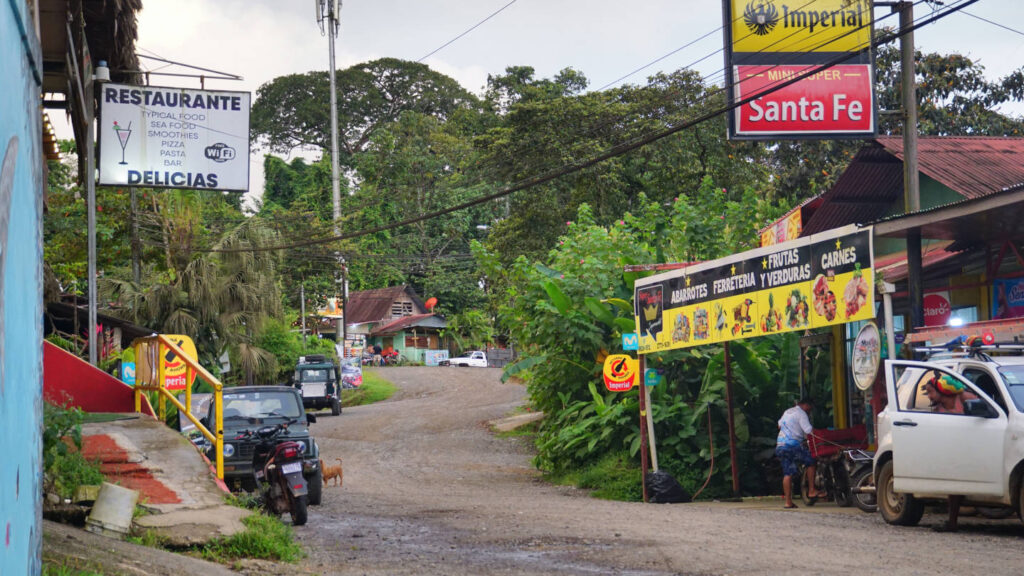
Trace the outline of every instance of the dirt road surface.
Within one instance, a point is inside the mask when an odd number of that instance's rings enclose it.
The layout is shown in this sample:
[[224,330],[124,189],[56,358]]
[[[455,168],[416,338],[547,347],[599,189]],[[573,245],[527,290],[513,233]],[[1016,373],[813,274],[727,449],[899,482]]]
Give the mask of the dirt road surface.
[[317,574],[404,575],[622,575],[865,574],[905,575],[974,574],[1019,576],[1024,568],[1024,526],[1017,519],[995,522],[964,517],[959,534],[939,534],[928,528],[944,521],[943,515],[927,514],[919,528],[891,528],[878,517],[854,510],[824,507],[785,511],[778,500],[749,505],[710,503],[664,505],[610,502],[590,498],[584,491],[544,484],[530,464],[531,448],[519,439],[494,437],[486,423],[508,415],[525,401],[526,390],[518,384],[501,384],[497,368],[380,368],[400,389],[391,400],[373,405],[345,408],[342,417],[322,416],[313,428],[325,459],[344,458],[344,487],[326,486],[323,505],[311,508],[308,524],[295,530],[309,554],[300,570]]

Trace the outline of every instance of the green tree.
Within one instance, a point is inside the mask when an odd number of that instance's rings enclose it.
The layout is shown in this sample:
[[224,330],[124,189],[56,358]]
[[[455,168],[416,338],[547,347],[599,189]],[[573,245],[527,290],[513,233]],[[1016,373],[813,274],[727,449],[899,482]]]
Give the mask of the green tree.
[[[429,69],[426,65],[392,58],[383,58],[335,72],[338,97],[339,147],[344,162],[364,149],[376,128],[396,119],[402,112],[409,111],[445,118],[459,108],[477,106],[476,99],[451,78]],[[323,151],[330,151],[329,75],[325,70],[279,77],[259,87],[251,116],[251,129],[254,140],[275,152],[287,153],[297,148],[318,148]]]

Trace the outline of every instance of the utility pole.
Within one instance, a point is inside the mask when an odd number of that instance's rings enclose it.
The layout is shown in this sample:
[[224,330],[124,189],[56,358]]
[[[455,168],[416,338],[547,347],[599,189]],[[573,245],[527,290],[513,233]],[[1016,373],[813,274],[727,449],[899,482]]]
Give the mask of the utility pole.
[[307,343],[306,334],[306,319],[305,306],[304,285],[303,281],[300,285],[300,303],[301,325],[303,343],[304,349]]
[[[903,133],[905,213],[911,213],[921,210],[918,164],[918,153],[916,91],[916,75],[913,24],[913,2],[905,1],[899,3],[895,8],[899,10],[901,61],[901,82],[904,125]],[[910,312],[910,326],[908,332],[924,325],[923,308],[921,233],[919,228],[908,230],[906,239],[908,274],[908,285]]]
[[[326,34],[329,41],[329,64],[331,136],[332,190],[334,232],[335,236],[340,234],[341,207],[338,133],[335,61],[335,41],[340,28],[340,18],[341,0],[316,0],[317,18],[322,34]],[[345,345],[345,319],[342,315],[336,322],[336,334],[342,343],[341,356],[344,357]],[[338,264],[338,275],[343,275],[344,265],[344,260],[340,253],[336,253]],[[340,285],[344,279],[336,275],[336,282]]]

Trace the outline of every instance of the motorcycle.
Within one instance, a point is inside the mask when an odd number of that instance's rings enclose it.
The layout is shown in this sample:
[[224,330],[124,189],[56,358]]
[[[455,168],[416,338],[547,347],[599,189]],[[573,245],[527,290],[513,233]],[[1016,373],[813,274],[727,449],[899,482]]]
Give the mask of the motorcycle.
[[296,419],[272,426],[264,426],[254,432],[246,431],[246,437],[256,436],[258,441],[253,454],[253,470],[264,508],[270,513],[277,515],[286,512],[290,513],[293,526],[305,525],[307,519],[308,495],[307,482],[303,474],[303,450],[301,444],[280,437]]
[[[836,445],[817,437],[818,442],[833,444],[837,449],[827,456],[818,456],[814,482],[818,491],[827,493],[827,499],[834,500],[839,507],[855,506],[864,512],[873,513],[877,511],[877,502],[875,493],[873,473],[873,453],[862,449]],[[813,501],[808,496],[808,484],[806,475],[801,474],[801,495],[805,505],[812,505]]]

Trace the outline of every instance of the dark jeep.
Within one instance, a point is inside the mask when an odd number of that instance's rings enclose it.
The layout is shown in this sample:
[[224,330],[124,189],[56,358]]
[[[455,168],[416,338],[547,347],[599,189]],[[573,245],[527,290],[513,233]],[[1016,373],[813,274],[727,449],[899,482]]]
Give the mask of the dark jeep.
[[[253,432],[264,426],[272,426],[295,419],[281,438],[300,443],[304,450],[303,473],[308,482],[309,504],[320,505],[322,490],[322,472],[319,465],[319,450],[316,441],[311,437],[308,425],[315,422],[315,416],[305,414],[300,394],[295,388],[284,386],[243,386],[224,389],[223,395],[224,465],[225,483],[233,490],[254,491],[256,486],[252,465],[255,448],[258,441],[256,437],[244,438],[246,431]],[[211,401],[207,414],[200,420],[209,428],[214,419],[213,406]],[[212,462],[215,458],[213,447],[207,447],[207,456]]]
[[342,411],[340,399],[339,372],[334,364],[322,354],[303,356],[299,358],[292,380],[292,385],[301,391],[303,406],[309,409],[319,409],[330,407],[333,415],[340,415]]

